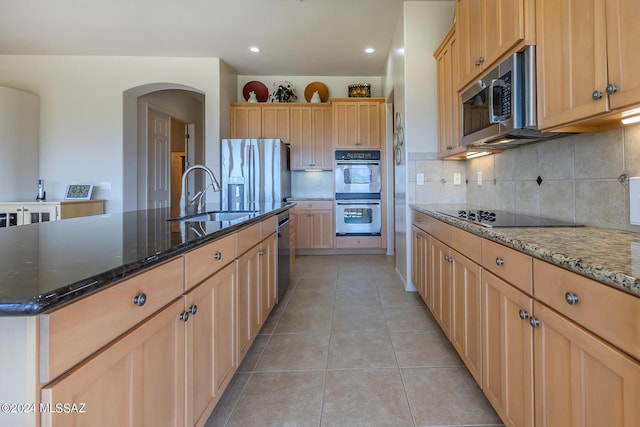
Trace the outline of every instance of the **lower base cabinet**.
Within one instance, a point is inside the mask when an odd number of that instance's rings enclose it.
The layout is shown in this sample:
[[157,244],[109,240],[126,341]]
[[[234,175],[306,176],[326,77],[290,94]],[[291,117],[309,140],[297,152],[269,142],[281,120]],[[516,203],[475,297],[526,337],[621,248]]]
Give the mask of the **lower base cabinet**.
[[536,301],[534,305],[534,319],[535,401],[535,426],[615,426],[628,427],[637,426],[640,421],[640,364],[612,346]]
[[203,426],[237,369],[236,358],[234,318],[236,271],[236,264],[232,262],[220,271],[208,278],[185,296],[187,309],[183,318],[186,323],[187,391],[186,426]]
[[530,427],[534,425],[533,362],[533,330],[528,322],[534,306],[530,297],[484,269],[482,275],[483,373],[481,385],[484,393],[506,426]]
[[[51,411],[43,411],[41,416],[42,426],[148,426],[185,426],[185,326],[179,317],[184,311],[184,300],[178,300],[167,307],[90,359],[42,389],[42,404],[51,406]],[[65,411],[64,407],[58,412],[56,406],[61,404],[78,405]]]

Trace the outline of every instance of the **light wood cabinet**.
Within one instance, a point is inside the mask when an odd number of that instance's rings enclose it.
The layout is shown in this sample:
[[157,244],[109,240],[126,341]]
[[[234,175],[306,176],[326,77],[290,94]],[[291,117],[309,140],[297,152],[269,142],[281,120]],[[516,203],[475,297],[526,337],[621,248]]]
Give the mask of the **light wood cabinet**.
[[640,14],[640,3],[634,0],[587,0],[580,2],[568,0],[536,0],[536,23],[538,32],[537,59],[538,106],[538,124],[541,129],[549,129],[581,122],[597,121],[610,112],[634,106],[640,103],[640,77],[637,72],[640,61],[640,53],[635,45],[640,36],[637,19]]
[[289,253],[290,259],[290,277],[293,278],[295,274],[295,258],[296,258],[295,254],[296,250],[296,231],[297,225],[296,216],[290,213],[290,222],[289,226],[290,228],[289,245],[290,255]]
[[429,276],[430,270],[429,266],[430,256],[430,236],[418,227],[412,225],[412,248],[411,279],[418,292],[425,304],[430,305],[427,301],[428,296]]
[[291,164],[291,170],[303,170],[311,168],[316,168],[326,170],[333,170],[333,137],[332,107],[328,104],[292,104],[290,108]]
[[[185,420],[185,327],[179,316],[184,310],[184,301],[178,300],[57,380],[45,386],[40,394],[43,405],[52,405],[53,411],[41,413],[42,426],[90,425],[95,426],[184,426]],[[55,404],[85,404],[83,413],[75,412],[55,411]]]
[[452,284],[452,260],[449,247],[435,238],[432,238],[430,248],[432,273],[430,286],[432,306],[430,308],[434,317],[448,338],[451,339],[451,306]]
[[0,202],[0,228],[11,226],[52,221],[77,217],[104,214],[104,200],[97,200],[66,201],[20,202]]
[[203,426],[237,369],[237,362],[235,340],[235,331],[236,266],[232,261],[225,267],[202,282],[185,296],[186,316],[185,322],[186,328],[186,403],[186,426]]
[[451,250],[452,267],[451,324],[451,332],[450,336],[453,346],[457,350],[463,361],[478,384],[482,384],[482,362],[481,293],[481,270],[480,266],[455,250]]
[[295,245],[297,249],[327,249],[333,247],[333,239],[335,235],[335,229],[333,223],[333,202],[329,201],[300,201],[291,211],[291,215],[295,216],[296,229],[295,233],[296,241]]
[[482,73],[494,65],[498,60],[518,47],[525,44],[534,44],[535,38],[535,2],[531,0],[458,0],[456,14],[456,26],[460,51],[459,81],[457,89],[461,90]]
[[332,99],[333,135],[334,148],[341,149],[345,148],[368,149],[381,149],[385,133],[384,108],[384,100],[380,98],[352,99]]
[[458,43],[454,27],[453,27],[434,54],[437,64],[437,90],[438,112],[438,157],[443,158],[466,152],[466,148],[462,146],[460,118],[460,104],[458,93],[458,74],[459,70],[458,49]]
[[259,105],[246,103],[240,103],[231,105],[231,138],[240,138],[244,139],[253,138],[262,138],[262,110]]
[[602,425],[624,427],[636,426],[640,417],[640,408],[638,401],[640,394],[640,363],[538,302],[534,302],[535,324],[534,332],[535,396],[535,426],[567,426]]
[[280,139],[285,142],[290,142],[289,123],[289,104],[267,103],[233,103],[231,106],[231,138],[269,138]]
[[528,322],[533,310],[533,299],[488,271],[482,270],[482,329],[483,349],[482,380],[481,384],[483,391],[507,427],[532,427],[534,418],[533,371],[533,331]]
[[277,237],[275,232],[261,242],[260,258],[260,305],[261,309],[260,326],[262,326],[266,320],[274,306],[276,301],[276,294],[277,274],[276,269],[277,262],[276,258],[277,254]]

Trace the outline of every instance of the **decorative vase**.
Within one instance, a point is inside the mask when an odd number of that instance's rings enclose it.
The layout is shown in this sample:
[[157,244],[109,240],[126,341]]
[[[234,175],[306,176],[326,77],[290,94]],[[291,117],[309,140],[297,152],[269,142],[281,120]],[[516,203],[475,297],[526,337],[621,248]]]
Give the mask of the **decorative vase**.
[[257,103],[258,101],[257,97],[254,91],[252,91],[249,93],[249,97],[247,101],[249,103]]
[[318,91],[315,91],[312,96],[310,100],[310,103],[321,103],[321,99]]

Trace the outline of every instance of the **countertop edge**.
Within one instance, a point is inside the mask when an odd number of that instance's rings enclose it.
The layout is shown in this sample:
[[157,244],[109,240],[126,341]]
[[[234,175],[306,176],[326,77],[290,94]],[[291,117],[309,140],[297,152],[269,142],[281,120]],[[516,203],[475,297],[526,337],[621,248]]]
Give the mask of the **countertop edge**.
[[637,297],[640,297],[640,279],[629,275],[623,272],[610,269],[605,266],[591,262],[586,262],[579,258],[570,257],[563,253],[535,245],[529,242],[509,237],[496,230],[480,226],[442,214],[420,205],[410,204],[409,208],[471,233],[480,237],[485,238],[559,267],[599,282]]
[[47,313],[60,308],[68,304],[97,292],[116,285],[125,279],[143,272],[150,268],[157,266],[187,252],[236,232],[245,227],[290,209],[296,203],[286,202],[284,206],[260,214],[233,225],[204,236],[196,240],[173,247],[167,250],[158,252],[154,255],[139,259],[134,262],[117,267],[61,287],[47,293],[38,295],[29,299],[5,300],[0,304],[0,317],[17,317],[34,316]]

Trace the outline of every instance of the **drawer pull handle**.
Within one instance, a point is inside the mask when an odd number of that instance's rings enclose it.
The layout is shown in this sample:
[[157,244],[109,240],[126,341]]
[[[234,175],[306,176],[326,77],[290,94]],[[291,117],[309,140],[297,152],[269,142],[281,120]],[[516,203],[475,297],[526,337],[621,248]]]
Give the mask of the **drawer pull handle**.
[[579,297],[577,294],[570,292],[566,292],[565,295],[565,301],[570,305],[574,305],[578,303],[579,301]]
[[503,259],[499,257],[497,257],[495,263],[496,261],[496,265],[500,266],[504,265],[504,259]]
[[141,307],[145,305],[147,298],[147,297],[145,293],[140,293],[140,294],[135,296],[133,299],[133,303]]
[[214,256],[214,259],[217,260],[221,260],[222,258],[222,253],[220,252],[216,252]]
[[196,315],[197,311],[198,310],[197,305],[193,304],[187,311],[187,313],[189,313],[193,315],[194,316]]
[[179,315],[179,320],[184,321],[184,322],[188,321],[189,316],[189,312],[187,310]]
[[536,318],[535,317],[531,317],[529,318],[529,322],[532,328],[533,327],[538,327],[540,325],[540,321]]
[[519,312],[519,317],[523,320],[527,320],[525,319],[529,318],[529,313],[525,311],[522,309],[520,309]]

